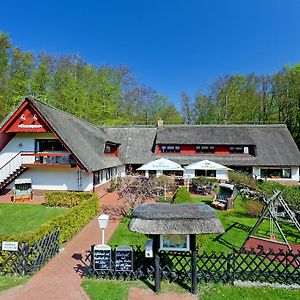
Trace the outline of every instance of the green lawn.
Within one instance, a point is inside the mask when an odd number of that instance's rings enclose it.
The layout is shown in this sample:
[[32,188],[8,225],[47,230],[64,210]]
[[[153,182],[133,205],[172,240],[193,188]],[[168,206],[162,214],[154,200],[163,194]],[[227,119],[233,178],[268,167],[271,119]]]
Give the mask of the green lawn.
[[40,205],[18,204],[0,204],[0,234],[17,234],[25,232],[34,230],[40,227],[41,225],[46,223],[50,220],[66,212],[67,208],[54,208]]
[[[263,288],[255,288],[237,287],[232,285],[210,284],[201,284],[199,287],[199,300],[219,300],[223,299],[234,300],[238,299],[249,300],[272,300],[291,299],[295,300],[300,299],[300,291],[283,289]],[[102,280],[85,280],[82,285],[92,300],[127,300],[130,287],[136,287],[144,289],[148,288],[142,281],[134,281],[130,282],[126,281]],[[162,281],[162,289],[161,293],[170,292],[176,292],[181,294],[188,293],[176,284],[172,284]]]
[[109,241],[109,245],[113,246],[120,245],[139,245],[143,246],[148,238],[143,234],[130,231],[128,228],[128,226],[130,219],[126,217],[124,217],[116,230],[112,236]]
[[28,276],[21,277],[11,276],[0,276],[0,292],[4,291],[5,290],[9,289],[16,286],[24,284],[25,282],[29,280],[30,277]]
[[[245,240],[249,232],[256,222],[257,218],[251,218],[246,215],[243,205],[244,203],[241,197],[238,197],[235,202],[235,209],[232,211],[227,211],[215,210],[225,229],[225,233],[218,235],[214,234],[208,235],[197,236],[198,245],[202,250],[228,253],[232,251],[232,249],[239,249]],[[147,239],[143,234],[132,232],[128,229],[129,218],[124,218],[119,226],[109,241],[110,246],[125,244],[130,245],[144,245]],[[300,234],[290,225],[282,226],[285,232],[289,241],[298,244],[300,243]],[[258,233],[261,237],[269,238],[269,222],[265,220]],[[208,198],[193,198],[191,202],[198,203],[204,203],[209,204],[212,200]],[[276,234],[279,240],[280,235]]]

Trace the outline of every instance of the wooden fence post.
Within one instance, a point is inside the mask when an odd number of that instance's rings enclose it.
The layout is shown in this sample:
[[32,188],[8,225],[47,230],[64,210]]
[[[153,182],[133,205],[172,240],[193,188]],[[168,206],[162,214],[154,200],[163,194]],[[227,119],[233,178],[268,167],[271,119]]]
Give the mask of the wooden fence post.
[[160,263],[160,259],[158,251],[159,251],[160,243],[160,237],[159,235],[155,235],[153,239],[153,248],[154,254],[155,272],[155,292],[157,293],[160,291],[161,287],[161,280]]
[[193,294],[197,294],[198,292],[197,285],[198,281],[197,274],[197,257],[196,240],[196,236],[195,234],[191,234],[190,237],[190,248],[192,253],[191,254],[191,293]]

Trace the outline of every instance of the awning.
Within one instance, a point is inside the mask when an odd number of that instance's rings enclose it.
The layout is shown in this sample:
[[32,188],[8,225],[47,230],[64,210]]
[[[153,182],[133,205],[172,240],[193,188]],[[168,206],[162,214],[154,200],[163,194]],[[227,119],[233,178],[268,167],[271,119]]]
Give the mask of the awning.
[[203,160],[196,163],[191,164],[186,167],[186,169],[199,170],[231,170],[231,169],[223,165],[207,160]]
[[181,165],[174,162],[170,160],[163,158],[161,158],[143,165],[139,168],[136,170],[150,170],[159,171],[157,170],[164,171],[181,171],[185,170],[181,167]]

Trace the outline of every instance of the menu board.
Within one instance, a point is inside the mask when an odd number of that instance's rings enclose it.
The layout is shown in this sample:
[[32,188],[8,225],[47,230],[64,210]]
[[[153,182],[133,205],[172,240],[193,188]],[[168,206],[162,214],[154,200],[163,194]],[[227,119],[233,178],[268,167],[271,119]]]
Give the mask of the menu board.
[[133,251],[131,246],[119,246],[116,248],[115,257],[115,270],[118,271],[132,271],[133,269]]
[[110,270],[111,268],[111,247],[107,245],[95,245],[93,249],[93,266],[94,270]]

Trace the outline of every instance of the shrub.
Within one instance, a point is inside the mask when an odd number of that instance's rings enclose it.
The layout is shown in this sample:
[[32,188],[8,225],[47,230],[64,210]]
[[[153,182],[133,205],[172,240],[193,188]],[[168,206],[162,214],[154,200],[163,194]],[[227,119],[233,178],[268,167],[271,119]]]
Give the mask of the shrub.
[[119,189],[122,187],[122,178],[121,177],[117,177],[116,184],[116,188]]
[[267,181],[265,181],[259,185],[259,189],[264,193],[269,196],[271,196],[272,195],[274,190],[280,190],[283,192],[282,196],[290,206],[297,210],[300,210],[300,187],[298,186],[287,186],[277,182]]
[[115,191],[117,187],[115,180],[116,179],[111,179],[110,184],[109,192],[111,193]]
[[259,216],[264,206],[262,202],[253,200],[247,200],[245,204],[245,211],[248,217],[255,218]]
[[254,188],[254,189],[257,188],[257,181],[251,176],[245,173],[239,172],[229,171],[228,174],[229,181],[233,182],[237,184],[244,185]]
[[80,204],[83,200],[88,199],[93,196],[93,194],[86,192],[75,192],[61,191],[59,192],[47,192],[45,196],[45,197],[47,204],[45,205],[52,207],[66,207],[71,208],[76,206]]
[[218,179],[214,178],[208,178],[204,176],[200,176],[198,177],[193,178],[192,177],[191,182],[196,184],[199,185],[207,185],[209,183],[213,184],[214,183],[218,182]]
[[175,204],[182,203],[191,202],[191,195],[189,191],[184,187],[181,187],[177,189],[174,195],[173,202]]

